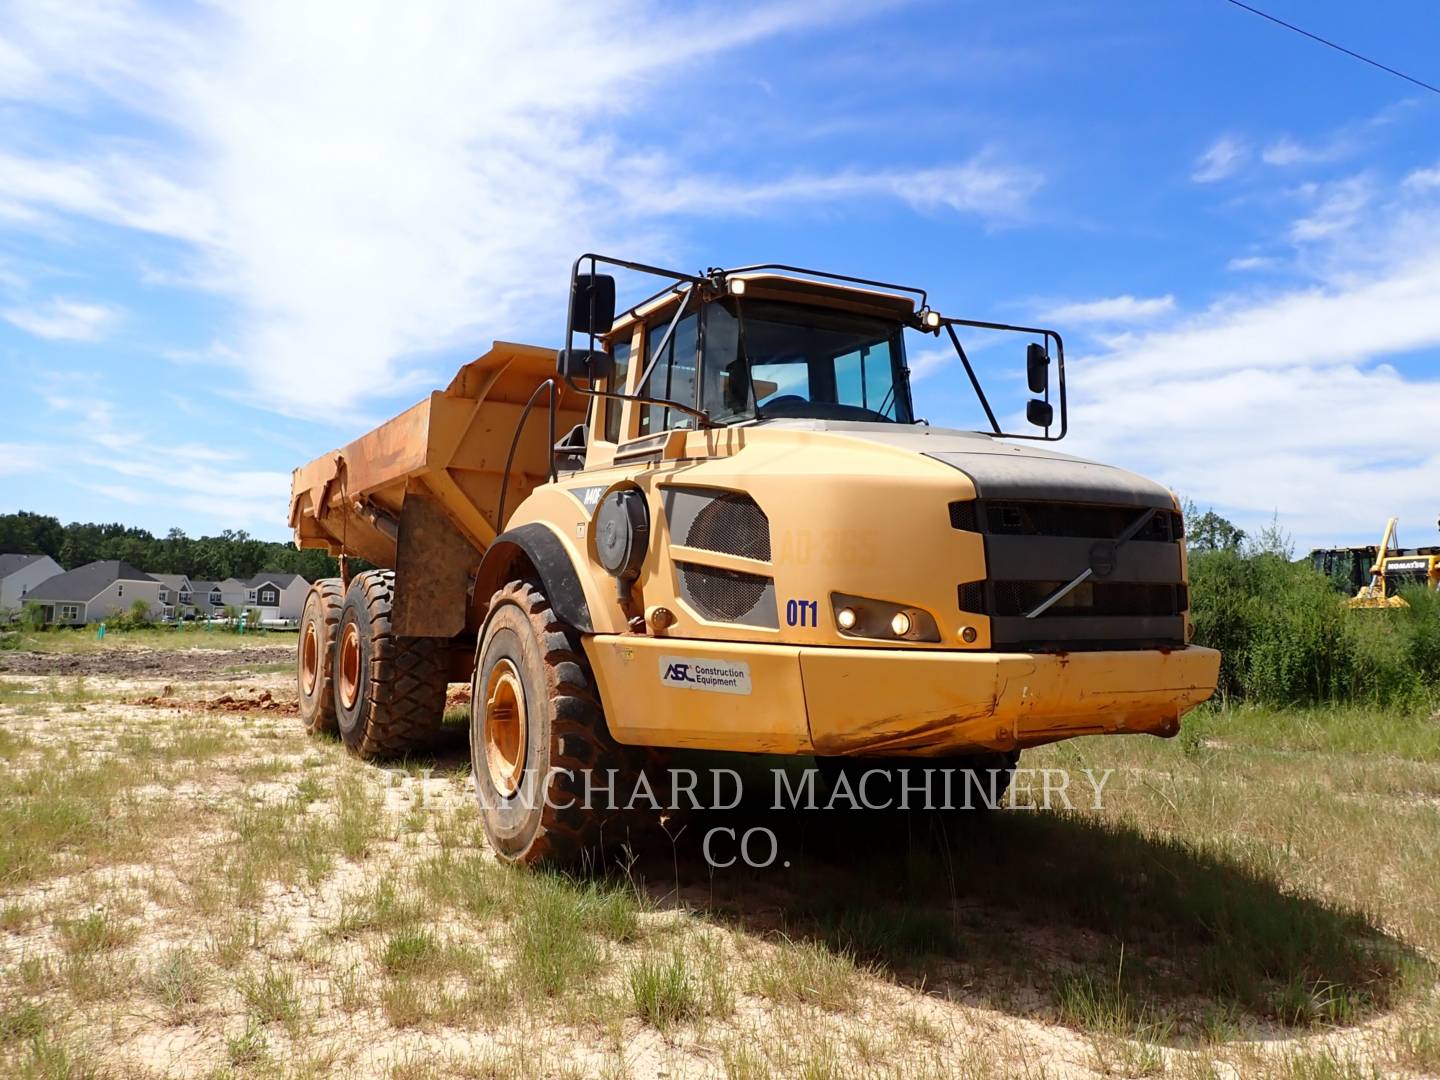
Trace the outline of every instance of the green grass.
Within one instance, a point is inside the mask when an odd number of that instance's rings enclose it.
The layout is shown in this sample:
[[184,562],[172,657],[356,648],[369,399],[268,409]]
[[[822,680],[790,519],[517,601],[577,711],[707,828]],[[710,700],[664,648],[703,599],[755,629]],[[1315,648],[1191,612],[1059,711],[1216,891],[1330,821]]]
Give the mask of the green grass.
[[183,629],[173,625],[138,630],[107,630],[105,638],[99,638],[95,627],[55,629],[11,635],[17,642],[13,647],[24,651],[54,653],[72,653],[127,649],[240,649],[267,646],[295,645],[298,641],[298,631],[252,631],[239,635],[219,626],[208,630],[196,625],[186,625]]
[[664,1030],[679,1022],[691,1019],[701,1013],[702,1005],[695,979],[682,949],[676,948],[665,958],[642,958],[629,969],[628,978],[631,1001],[635,1014],[654,1027]]

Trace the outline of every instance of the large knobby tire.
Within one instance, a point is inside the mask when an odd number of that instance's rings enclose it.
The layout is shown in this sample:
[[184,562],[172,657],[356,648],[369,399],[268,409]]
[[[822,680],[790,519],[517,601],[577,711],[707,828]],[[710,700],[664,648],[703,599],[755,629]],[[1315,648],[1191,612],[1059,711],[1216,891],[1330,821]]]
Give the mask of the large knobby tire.
[[332,734],[338,731],[333,683],[334,648],[345,594],[340,579],[322,579],[312,585],[307,595],[300,622],[300,637],[297,649],[297,676],[300,716],[309,734]]
[[448,672],[441,639],[398,637],[390,621],[395,577],[391,570],[375,570],[356,575],[346,594],[337,630],[333,679],[337,728],[346,746],[361,758],[396,757],[433,746],[441,730],[448,684]]
[[[471,707],[471,756],[482,820],[489,842],[500,858],[509,863],[598,866],[630,844],[630,827],[639,824],[643,815],[627,808],[649,756],[644,750],[620,746],[608,734],[598,694],[576,630],[559,620],[537,584],[514,580],[493,594],[477,652]],[[585,804],[587,774],[596,797]],[[646,775],[662,801],[659,779]],[[601,788],[613,789],[613,803]]]

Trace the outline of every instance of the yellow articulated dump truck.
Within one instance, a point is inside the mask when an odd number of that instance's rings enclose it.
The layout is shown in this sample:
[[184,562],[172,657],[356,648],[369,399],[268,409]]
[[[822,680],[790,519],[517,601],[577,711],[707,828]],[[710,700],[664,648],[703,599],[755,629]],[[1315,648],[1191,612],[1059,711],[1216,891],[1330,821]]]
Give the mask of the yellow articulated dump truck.
[[[1219,654],[1188,644],[1188,594],[1182,518],[1172,492],[1129,472],[1040,448],[1067,430],[1063,343],[1055,331],[950,318],[931,307],[923,290],[779,265],[687,274],[589,254],[573,265],[565,342],[560,351],[500,342],[413,409],[295,472],[289,516],[298,543],[384,567],[314,584],[303,615],[297,670],[304,722],[367,758],[419,749],[438,731],[449,682],[472,684],[470,746],[484,827],[500,858],[525,863],[583,858],[625,807],[606,799],[670,747],[813,756],[829,770],[946,768],[1008,777],[1022,749],[1088,733],[1176,734],[1181,714],[1213,693]],[[990,430],[949,430],[918,419],[905,352],[906,331],[935,336],[964,372]],[[1026,432],[1005,433],[961,339],[981,330],[1025,343]],[[658,291],[617,314],[615,274],[652,275]]]

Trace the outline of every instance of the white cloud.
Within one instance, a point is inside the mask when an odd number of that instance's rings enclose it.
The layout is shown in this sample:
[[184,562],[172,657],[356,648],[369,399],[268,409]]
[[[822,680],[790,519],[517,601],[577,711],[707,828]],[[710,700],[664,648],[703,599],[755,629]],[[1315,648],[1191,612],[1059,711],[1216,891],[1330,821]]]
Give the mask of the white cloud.
[[49,448],[38,444],[7,442],[0,442],[0,475],[28,475],[40,469],[49,455]]
[[1429,168],[1419,169],[1408,174],[1404,181],[1405,187],[1421,191],[1440,188],[1440,166]]
[[107,305],[57,298],[37,306],[8,308],[0,312],[0,316],[13,325],[35,336],[52,340],[98,341],[116,321],[121,313],[115,308]]
[[1149,320],[1171,313],[1175,307],[1174,295],[1146,298],[1126,294],[1118,296],[1090,301],[1063,303],[1041,314],[1042,321],[1058,324],[1097,323],[1129,323]]
[[1255,271],[1273,268],[1279,264],[1279,260],[1274,257],[1257,255],[1232,258],[1227,264],[1226,269],[1233,271]]
[[1440,376],[1402,372],[1386,361],[1423,349],[1440,349],[1440,244],[1347,282],[1284,292],[1261,299],[1230,296],[1205,313],[1164,329],[1131,335],[1103,354],[1070,363],[1073,449],[1153,475],[1204,505],[1222,506],[1249,527],[1264,522],[1276,511],[1305,547],[1364,538],[1393,513],[1416,523],[1433,518],[1434,476],[1440,465],[1434,417],[1440,414]]
[[1236,136],[1225,135],[1218,138],[1198,159],[1191,175],[1192,180],[1198,183],[1211,183],[1226,179],[1235,174],[1244,164],[1250,154],[1249,145]]
[[242,318],[207,354],[263,387],[268,405],[313,416],[352,408],[367,396],[400,390],[418,375],[402,358],[540,326],[553,338],[565,270],[578,250],[613,248],[661,259],[678,246],[664,216],[787,210],[820,201],[888,199],[927,213],[964,213],[986,220],[1015,218],[1041,178],[990,153],[883,172],[852,170],[758,178],[694,166],[631,136],[617,137],[621,122],[667,94],[692,92],[707,59],[765,38],[862,15],[868,5],[786,3],[715,13],[626,0],[604,7],[547,1],[522,5],[442,4],[397,21],[378,3],[289,4],[273,1],[204,9],[203,24],[185,25],[170,12],[78,5],[20,12],[13,35],[52,85],[63,75],[105,106],[128,109],[168,135],[151,143],[107,144],[51,157],[0,149],[0,203],[39,229],[76,217],[175,237],[203,256],[183,273],[235,300]]
[[1312,241],[1331,237],[1352,227],[1370,203],[1373,195],[1373,184],[1369,176],[1363,174],[1329,184],[1304,186],[1302,192],[1317,203],[1312,213],[1294,222],[1290,231],[1291,239],[1297,242]]
[[935,374],[951,363],[957,361],[957,355],[952,345],[946,344],[945,346],[922,350],[908,356],[907,360],[912,380],[920,380]]
[[1348,136],[1341,133],[1322,143],[1304,144],[1286,135],[1266,146],[1261,153],[1261,159],[1267,164],[1279,167],[1330,163],[1350,156],[1356,148]]

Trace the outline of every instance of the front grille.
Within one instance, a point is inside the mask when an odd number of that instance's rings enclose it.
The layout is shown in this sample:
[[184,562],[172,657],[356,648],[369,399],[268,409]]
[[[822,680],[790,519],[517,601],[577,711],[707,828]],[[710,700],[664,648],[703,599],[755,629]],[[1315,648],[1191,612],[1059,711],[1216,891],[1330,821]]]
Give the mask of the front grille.
[[676,563],[680,573],[681,595],[702,616],[714,620],[772,627],[777,624],[773,580],[766,576],[689,563]]
[[[956,501],[948,506],[952,527],[983,536],[988,580],[959,583],[957,587],[958,610],[991,618],[991,645],[1039,651],[1183,646],[1184,616],[1190,602],[1182,571],[1183,519],[1170,508],[1158,508],[1132,537],[1116,543],[1147,512],[1145,507],[1017,499]],[[1091,576],[1033,619],[1027,615],[1088,568]]]
[[[1078,586],[1043,613],[1053,618],[1095,616],[1164,616],[1182,614],[1188,599],[1186,586],[1178,584],[1119,583],[1087,581]],[[994,616],[1024,616],[1066,584],[1059,581],[999,581],[966,583],[960,586],[959,605],[963,611]]]
[[[1117,507],[1078,503],[1062,503],[1015,500],[999,501],[967,500],[950,503],[949,510],[952,528],[1001,536],[1040,536],[1103,539],[1117,539],[1146,509],[1132,506]],[[1183,519],[1179,513],[1161,509],[1155,513],[1134,539],[1167,542],[1183,537]]]

